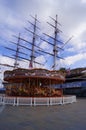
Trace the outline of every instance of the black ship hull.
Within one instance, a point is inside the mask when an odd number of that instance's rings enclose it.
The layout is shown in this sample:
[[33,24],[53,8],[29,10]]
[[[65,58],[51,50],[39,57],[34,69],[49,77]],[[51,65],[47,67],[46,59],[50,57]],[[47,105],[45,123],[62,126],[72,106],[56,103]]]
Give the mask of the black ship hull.
[[76,95],[78,97],[86,97],[86,81],[75,81],[77,82],[72,82],[63,84],[63,88],[64,94],[72,95]]

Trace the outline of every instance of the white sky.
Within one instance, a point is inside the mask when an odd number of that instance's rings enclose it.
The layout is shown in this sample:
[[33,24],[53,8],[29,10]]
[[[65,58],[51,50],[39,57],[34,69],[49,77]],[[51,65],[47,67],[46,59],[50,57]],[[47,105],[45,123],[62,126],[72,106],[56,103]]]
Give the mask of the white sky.
[[[9,46],[12,44],[8,41],[12,41],[16,39],[11,36],[14,35],[18,35],[19,32],[21,32],[23,37],[24,36],[27,39],[28,34],[27,33],[24,29],[24,27],[29,27],[29,25],[27,22],[27,20],[32,20],[30,16],[30,14],[34,16],[36,14],[37,14],[39,21],[40,19],[41,24],[39,24],[41,27],[42,32],[52,34],[52,31],[49,26],[46,22],[48,21],[52,23],[52,20],[50,20],[49,16],[52,16],[54,19],[57,13],[58,17],[58,19],[62,26],[60,27],[59,27],[62,31],[64,33],[60,34],[63,39],[62,39],[65,43],[73,34],[73,37],[71,41],[64,47],[64,52],[61,52],[60,55],[61,55],[66,59],[64,60],[59,60],[58,66],[70,68],[82,67],[86,67],[86,0],[0,0],[0,60],[1,63],[11,63],[10,59],[6,58],[7,57],[1,56],[7,51],[6,49],[4,53],[4,50],[2,46]],[[37,61],[44,61],[45,63],[45,58],[41,56],[40,55],[37,59]],[[45,50],[45,48],[48,49],[48,45],[42,42],[41,47],[42,45]],[[48,67],[48,64],[44,66]],[[30,40],[30,36],[28,39]]]

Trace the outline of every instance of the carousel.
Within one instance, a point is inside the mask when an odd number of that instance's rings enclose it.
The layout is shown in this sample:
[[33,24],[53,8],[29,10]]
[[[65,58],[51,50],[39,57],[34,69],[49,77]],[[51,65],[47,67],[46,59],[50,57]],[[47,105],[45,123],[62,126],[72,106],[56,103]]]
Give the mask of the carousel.
[[65,74],[58,71],[50,71],[46,69],[37,68],[35,69],[16,69],[12,71],[5,71],[4,76],[4,80],[7,81],[5,88],[6,86],[6,95],[12,96],[35,97],[49,97],[62,96],[62,88],[56,89],[55,88],[56,84],[62,84],[65,80],[64,75]]

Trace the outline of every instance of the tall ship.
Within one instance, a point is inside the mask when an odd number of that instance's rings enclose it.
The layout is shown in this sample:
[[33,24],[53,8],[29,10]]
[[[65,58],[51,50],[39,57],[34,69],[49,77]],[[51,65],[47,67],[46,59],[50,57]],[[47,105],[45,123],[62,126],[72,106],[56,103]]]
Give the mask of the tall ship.
[[[45,33],[44,34],[43,33],[44,37],[48,37],[49,40],[47,40],[41,37],[37,32],[38,29],[39,31],[39,27],[37,25],[39,22],[37,18],[37,15],[35,15],[35,17],[32,16],[34,23],[28,21],[31,26],[32,26],[32,30],[25,28],[32,36],[32,40],[31,42],[21,37],[21,34],[19,34],[18,38],[16,35],[15,37],[17,38],[17,42],[11,42],[16,46],[15,50],[14,48],[5,47],[6,49],[15,53],[13,56],[11,56],[5,55],[8,57],[14,59],[14,61],[15,61],[13,66],[11,65],[5,64],[3,65],[8,66],[14,68],[10,70],[6,70],[4,73],[4,85],[6,89],[6,95],[8,96],[12,96],[31,97],[59,97],[63,95],[62,87],[58,88],[52,87],[58,84],[63,84],[65,80],[65,72],[60,70],[58,70],[56,69],[57,63],[57,59],[60,58],[61,58],[58,54],[59,51],[64,49],[58,44],[64,44],[59,40],[58,39],[58,35],[60,31],[58,27],[59,24],[57,18],[57,14],[55,19],[51,17],[49,17],[53,20],[54,24],[54,25],[48,22],[48,23],[54,30],[54,36],[51,36]],[[38,55],[44,55],[46,58],[48,54],[53,60],[53,62],[51,68],[53,69],[49,69],[40,67],[36,67],[36,65],[43,66],[43,64],[35,60]],[[36,40],[37,38],[41,38],[39,39],[45,42],[52,47],[52,51],[49,50],[47,51],[40,47]],[[21,63],[22,59],[25,63],[27,60],[28,64],[28,68],[24,68],[19,66],[19,63]],[[29,53],[29,57],[28,59],[27,53]],[[27,44],[28,44],[28,46],[24,45]],[[24,43],[26,44],[23,44]]]

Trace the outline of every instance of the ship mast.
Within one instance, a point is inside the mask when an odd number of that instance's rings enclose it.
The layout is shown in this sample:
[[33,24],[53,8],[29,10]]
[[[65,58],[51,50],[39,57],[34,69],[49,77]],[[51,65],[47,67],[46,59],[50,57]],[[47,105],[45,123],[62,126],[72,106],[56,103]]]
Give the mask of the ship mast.
[[[35,51],[35,47],[36,45],[35,44],[36,40],[36,36],[39,36],[36,34],[36,30],[40,28],[38,27],[37,26],[37,22],[39,22],[37,18],[37,15],[34,16],[36,17],[31,16],[34,20],[34,24],[29,21],[28,21],[33,27],[33,31],[29,30],[30,29],[25,28],[26,30],[33,34],[32,43],[32,51],[30,56],[31,58],[29,65],[29,68],[33,68],[34,67],[35,59],[35,53],[34,55]],[[37,47],[38,47],[38,46],[37,45]]]
[[24,47],[21,45],[20,44],[20,32],[19,34],[17,43],[13,42],[10,42],[16,45],[16,49],[11,48],[7,47],[4,47],[7,49],[13,52],[15,52],[14,56],[13,54],[14,57],[9,56],[7,55],[3,55],[5,56],[15,60],[14,65],[4,64],[0,64],[1,65],[14,68],[15,69],[17,69],[19,66],[19,62],[18,64],[19,59],[21,62],[23,58],[24,59],[23,57],[19,56],[19,54],[27,55],[27,54],[21,51],[20,52],[20,47]]
[[32,50],[31,59],[29,67],[30,67],[30,64],[33,69],[34,58],[35,60],[34,51],[34,47],[36,35],[35,36],[36,32],[36,27],[37,19],[37,15],[35,15],[35,22],[33,26],[34,28],[33,38],[32,43]]
[[15,58],[14,68],[18,68],[18,64],[19,66],[18,62],[19,50],[20,37],[20,32],[19,35],[17,45]]
[[53,68],[55,71],[56,67],[56,58],[58,50],[57,49],[57,43],[56,45],[57,41],[56,42],[57,38],[57,35],[59,31],[58,32],[57,25],[57,14],[56,16],[56,20],[54,20],[55,22],[55,30],[54,34],[55,34],[54,42],[54,46],[53,50],[54,54],[54,66]]
[[[54,57],[53,55],[54,58],[54,60],[53,63],[54,61],[53,70],[56,70],[56,66],[57,66],[56,60],[58,56],[58,42],[60,42],[58,39],[58,33],[61,32],[58,28],[58,24],[60,25],[60,23],[58,23],[58,21],[57,16],[56,14],[56,19],[55,19],[51,17],[50,18],[54,21],[55,25],[50,24],[52,23],[47,22],[48,24],[54,28],[54,36],[53,41],[54,39],[53,51]],[[60,49],[61,49],[61,48],[60,47]]]
[[58,58],[63,59],[63,58],[58,56],[58,49],[64,50],[60,47],[59,47],[57,43],[61,43],[64,44],[64,43],[58,40],[58,33],[61,32],[58,28],[58,24],[60,25],[62,24],[58,23],[57,18],[57,14],[56,16],[56,19],[55,19],[51,17],[50,18],[54,21],[54,25],[48,22],[47,23],[54,28],[54,37],[51,36],[45,33],[42,33],[47,36],[53,40],[53,43],[50,42],[41,38],[41,40],[42,40],[48,43],[53,46],[53,54],[50,55],[52,55],[54,60],[53,61],[53,68],[52,66],[53,70],[56,70],[57,63],[56,62],[57,57]]

